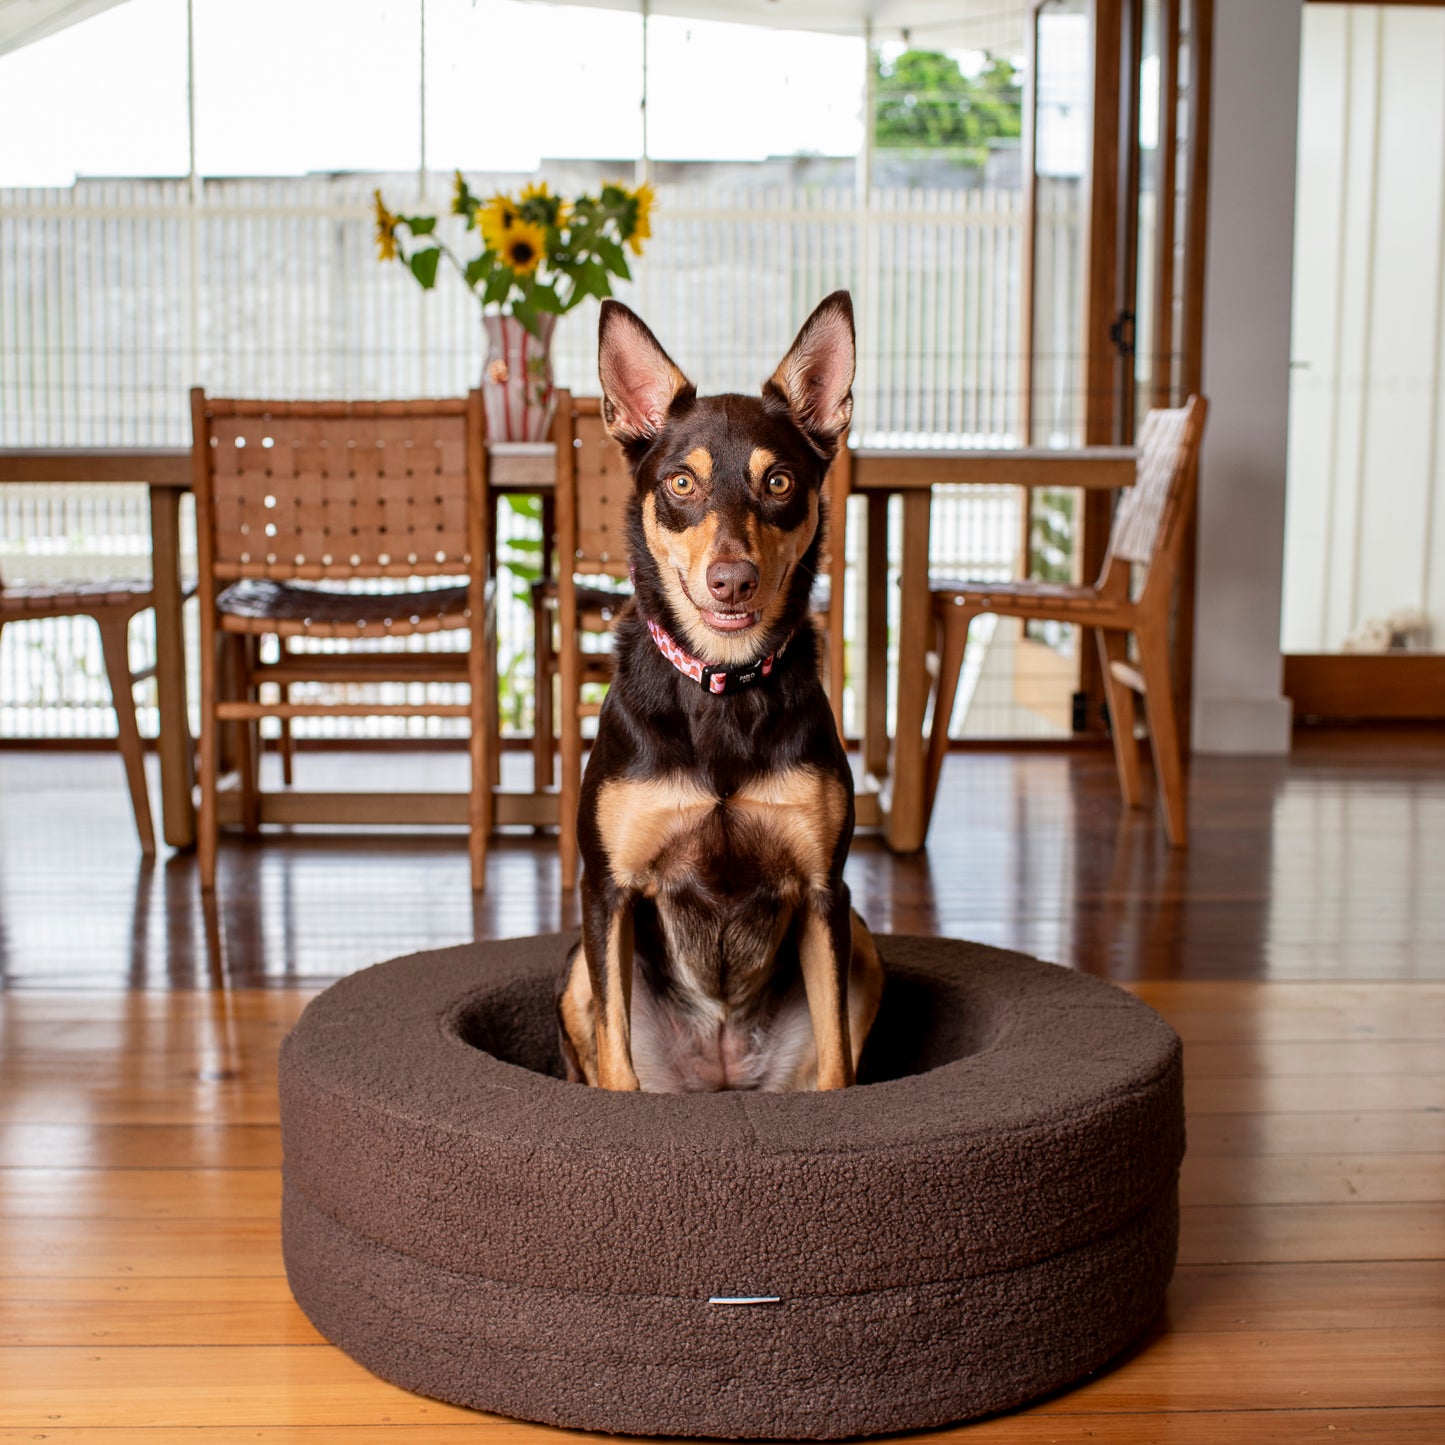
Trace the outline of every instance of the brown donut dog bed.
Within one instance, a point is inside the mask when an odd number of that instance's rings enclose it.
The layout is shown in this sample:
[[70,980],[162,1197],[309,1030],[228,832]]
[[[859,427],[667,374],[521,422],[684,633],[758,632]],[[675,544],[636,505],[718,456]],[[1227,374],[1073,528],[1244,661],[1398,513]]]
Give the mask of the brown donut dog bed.
[[[1013,953],[945,939],[878,937],[889,982],[856,1088],[829,1094],[620,1095],[563,1082],[552,998],[571,936],[558,935],[420,953],[345,978],[311,1003],[282,1050],[280,1084],[285,1155],[284,1251],[294,1297],[325,1336],[381,1376],[420,1393],[528,1420],[608,1432],[722,1437],[831,1438],[933,1426],[1011,1407],[1083,1377],[1135,1340],[1160,1307],[1176,1255],[1178,1170],[1184,1147],[1180,1044],[1153,1011],[1111,985]],[[717,1298],[774,1298],[776,1303],[708,1303]]]

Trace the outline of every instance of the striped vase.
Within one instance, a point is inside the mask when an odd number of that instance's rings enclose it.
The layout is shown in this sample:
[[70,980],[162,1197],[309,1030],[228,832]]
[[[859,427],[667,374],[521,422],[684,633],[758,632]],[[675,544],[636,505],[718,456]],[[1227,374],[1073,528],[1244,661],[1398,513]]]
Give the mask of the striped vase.
[[539,315],[540,337],[530,334],[521,323],[509,315],[484,315],[483,321],[489,347],[482,382],[488,436],[491,441],[543,441],[548,435],[555,404],[550,346],[556,317],[550,314]]

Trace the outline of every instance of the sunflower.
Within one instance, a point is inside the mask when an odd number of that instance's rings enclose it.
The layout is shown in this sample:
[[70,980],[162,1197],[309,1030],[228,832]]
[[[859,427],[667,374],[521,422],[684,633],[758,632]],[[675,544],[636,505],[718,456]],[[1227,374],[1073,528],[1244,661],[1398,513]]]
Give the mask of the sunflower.
[[511,197],[498,193],[482,204],[477,213],[477,221],[485,244],[490,250],[501,251],[509,234],[520,219],[517,203]]
[[641,255],[643,249],[642,242],[651,238],[650,217],[655,201],[655,192],[650,183],[644,183],[631,193],[630,201],[635,210],[632,228],[627,237],[628,245],[635,255]]
[[375,238],[379,261],[389,261],[397,257],[397,247],[395,233],[399,218],[387,209],[379,188],[374,191],[375,214],[376,220]]
[[453,194],[451,208],[451,214],[470,217],[477,204],[470,192],[466,181],[459,168],[454,173]]
[[518,219],[503,235],[497,248],[503,262],[519,275],[525,275],[535,271],[545,255],[546,237],[544,229],[535,223]]
[[564,228],[570,212],[569,203],[562,197],[552,195],[546,181],[530,183],[522,190],[518,208],[526,219],[557,229]]

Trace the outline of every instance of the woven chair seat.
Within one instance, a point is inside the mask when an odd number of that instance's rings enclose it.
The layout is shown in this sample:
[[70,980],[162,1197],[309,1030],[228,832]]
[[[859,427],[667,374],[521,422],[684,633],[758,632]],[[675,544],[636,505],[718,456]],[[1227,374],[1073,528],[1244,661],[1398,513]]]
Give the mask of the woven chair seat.
[[[595,615],[610,623],[632,595],[630,590],[617,590],[579,585],[575,590],[579,613]],[[559,595],[556,580],[548,578],[532,583],[532,595],[534,603],[541,601],[555,601]]]
[[137,612],[153,604],[152,587],[149,582],[129,580],[110,580],[102,582],[68,582],[52,584],[6,583],[0,590],[0,617],[13,620],[85,614],[100,609],[119,608]]
[[957,605],[976,607],[986,611],[993,610],[1036,609],[1051,617],[1074,611],[1109,611],[1127,605],[1127,599],[1106,596],[1093,586],[1050,582],[1028,579],[1011,582],[965,581],[942,578],[930,578],[930,588],[935,608]]
[[465,585],[432,588],[421,591],[385,593],[350,592],[260,579],[246,579],[228,586],[217,598],[220,626],[225,632],[287,636],[344,637],[402,636],[468,627],[469,623],[469,588]]

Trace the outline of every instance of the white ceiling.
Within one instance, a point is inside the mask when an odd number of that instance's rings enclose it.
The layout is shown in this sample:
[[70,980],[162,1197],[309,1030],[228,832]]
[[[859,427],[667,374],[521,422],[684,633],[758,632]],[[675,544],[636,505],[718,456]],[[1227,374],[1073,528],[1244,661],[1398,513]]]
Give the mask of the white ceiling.
[[[875,40],[882,43],[908,38],[919,48],[986,50],[1010,55],[1021,51],[1030,0],[652,0],[651,13],[853,36],[861,35],[866,21],[872,21]],[[0,54],[15,50],[118,4],[124,0],[0,0]],[[567,0],[572,3],[637,13],[642,0]],[[552,0],[528,0],[540,4]]]
[[16,50],[122,2],[122,0],[0,0],[0,54]]
[[[881,43],[903,39],[906,32],[913,46],[930,49],[974,49],[1010,54],[1022,51],[1031,0],[652,0],[651,13],[851,36],[862,35],[865,23],[871,20],[875,39]],[[636,13],[641,7],[640,0],[567,0],[572,3]]]

